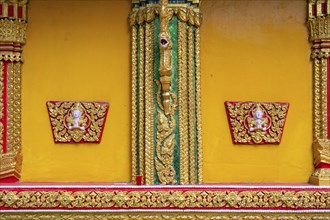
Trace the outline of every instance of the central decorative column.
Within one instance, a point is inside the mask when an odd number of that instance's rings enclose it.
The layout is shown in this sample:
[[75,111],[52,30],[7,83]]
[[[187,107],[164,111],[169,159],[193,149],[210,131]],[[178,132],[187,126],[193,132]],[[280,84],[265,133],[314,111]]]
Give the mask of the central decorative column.
[[199,0],[190,0],[174,1],[162,0],[158,1],[152,0],[132,0],[133,8],[129,18],[132,34],[132,134],[132,181],[149,185],[158,184],[196,184],[202,182],[202,141],[200,95],[200,31],[201,15],[199,11]]

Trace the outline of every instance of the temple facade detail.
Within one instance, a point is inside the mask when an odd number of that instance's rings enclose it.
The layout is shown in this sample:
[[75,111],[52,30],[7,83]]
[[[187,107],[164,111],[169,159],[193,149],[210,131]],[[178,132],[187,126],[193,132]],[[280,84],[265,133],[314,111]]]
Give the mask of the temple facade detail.
[[194,184],[202,182],[202,147],[200,93],[200,33],[201,15],[199,11],[199,1],[191,1],[175,2],[162,0],[158,1],[132,1],[133,8],[129,18],[132,36],[132,129],[132,182],[142,178],[142,183],[150,185],[157,184]]

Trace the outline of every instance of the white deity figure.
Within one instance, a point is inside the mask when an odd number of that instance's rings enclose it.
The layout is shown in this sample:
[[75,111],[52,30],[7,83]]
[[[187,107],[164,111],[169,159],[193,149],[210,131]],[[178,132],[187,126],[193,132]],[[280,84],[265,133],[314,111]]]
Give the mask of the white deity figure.
[[79,109],[81,108],[79,104],[80,103],[76,103],[74,108],[71,111],[72,118],[68,124],[68,129],[71,130],[75,129],[79,129],[83,131],[85,130],[85,128],[84,126],[80,126],[82,122],[81,117],[83,112]]
[[252,131],[260,130],[265,131],[267,130],[267,123],[268,119],[263,117],[264,115],[264,113],[260,106],[261,105],[257,105],[257,107],[253,113],[253,118],[249,119],[249,130]]

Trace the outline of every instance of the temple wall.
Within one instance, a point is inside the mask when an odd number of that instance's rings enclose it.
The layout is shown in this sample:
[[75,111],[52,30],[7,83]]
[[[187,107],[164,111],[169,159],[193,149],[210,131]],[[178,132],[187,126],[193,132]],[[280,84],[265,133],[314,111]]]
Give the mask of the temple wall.
[[[201,7],[204,19],[201,30],[203,145],[204,153],[204,182],[307,182],[312,170],[312,95],[311,67],[309,61],[309,47],[305,23],[307,10],[305,1],[256,1],[218,1],[204,0]],[[21,181],[62,182],[130,182],[130,32],[127,18],[130,8],[130,0],[88,1],[45,1],[31,0],[29,6],[29,21],[27,43],[24,48],[22,113],[23,168]],[[223,101],[281,101],[290,102],[290,107],[281,145],[245,146],[232,144]],[[101,144],[84,144],[78,145],[54,144],[47,112],[46,104],[47,100],[66,100],[109,101],[110,108]]]
[[[309,61],[309,49],[307,29],[305,25],[307,5],[305,1],[206,1],[202,3],[201,11],[204,15],[203,25],[201,29],[202,91],[203,138],[204,160],[204,182],[307,182],[313,167],[311,146],[312,140],[312,98],[311,65]],[[269,145],[255,146],[233,145],[223,104],[224,101],[282,101],[289,102],[290,106],[281,145]]]
[[[24,53],[25,61],[23,69],[23,101],[22,105],[23,117],[23,160],[22,181],[83,181],[87,182],[100,181],[128,182],[130,175],[130,76],[130,37],[127,16],[130,10],[130,1],[35,1],[31,0],[29,6],[29,23],[28,38]],[[110,107],[102,140],[100,144],[54,144],[46,106],[47,100],[65,100],[106,101],[110,103]]]

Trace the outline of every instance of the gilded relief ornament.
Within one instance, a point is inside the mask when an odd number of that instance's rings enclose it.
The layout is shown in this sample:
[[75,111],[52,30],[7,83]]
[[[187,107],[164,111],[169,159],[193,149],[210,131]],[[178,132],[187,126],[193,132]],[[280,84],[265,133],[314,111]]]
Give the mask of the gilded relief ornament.
[[289,103],[265,103],[243,102],[225,102],[228,120],[232,136],[233,144],[280,144],[282,136],[286,118],[287,112],[289,107]]
[[70,102],[48,101],[47,105],[55,143],[100,143],[103,130],[109,106],[109,103],[95,102]]
[[158,178],[161,184],[176,184],[174,165],[173,167],[175,140],[175,135],[174,131],[176,122],[175,123],[174,113],[176,109],[176,96],[171,90],[172,62],[172,44],[169,31],[169,21],[171,17],[171,14],[168,8],[168,0],[160,0],[160,33],[158,37],[159,38],[160,60],[160,68],[159,66],[160,79],[155,81],[158,87],[157,96],[157,101],[159,109],[157,111],[157,135],[155,166]]

